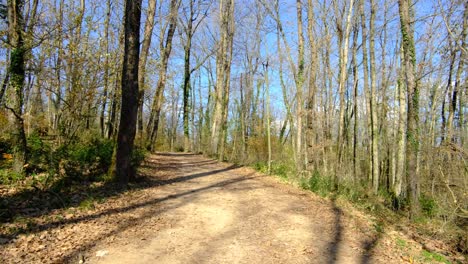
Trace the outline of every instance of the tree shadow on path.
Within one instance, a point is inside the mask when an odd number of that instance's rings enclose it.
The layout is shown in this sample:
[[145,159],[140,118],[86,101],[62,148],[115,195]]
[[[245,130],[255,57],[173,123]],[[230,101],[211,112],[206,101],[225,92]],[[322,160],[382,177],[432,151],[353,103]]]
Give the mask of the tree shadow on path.
[[[123,189],[114,183],[106,183],[96,186],[92,186],[90,181],[82,184],[74,183],[79,186],[75,191],[67,192],[54,192],[56,185],[44,190],[26,190],[10,196],[4,196],[0,197],[0,209],[9,214],[5,217],[0,217],[0,223],[7,223],[15,219],[35,218],[50,214],[53,210],[77,207],[86,199],[101,200],[120,195],[126,191],[134,191],[183,182],[208,176],[232,170],[238,168],[238,166],[232,165],[225,168],[198,173],[166,179],[162,179],[149,175],[140,177],[138,182],[130,185],[128,189]],[[140,207],[158,203],[166,200],[173,199],[187,194],[180,194],[150,201],[143,204],[136,204],[124,208],[110,209],[97,214],[84,216],[76,218],[50,221],[44,224],[37,224],[33,223],[28,225],[9,230],[3,230],[0,234],[0,238],[10,241],[21,234],[38,232],[69,224],[75,224],[87,220],[95,219],[104,216],[128,211]],[[177,170],[176,166],[169,169],[161,169],[161,171],[172,171]],[[152,164],[151,169],[160,169],[153,163],[148,164]],[[172,156],[185,156],[185,153],[180,155],[170,154]],[[190,193],[204,190],[194,190],[186,193]],[[164,163],[159,166],[164,168]]]
[[328,258],[327,263],[331,264],[336,263],[339,255],[340,250],[340,246],[342,242],[342,233],[343,231],[342,222],[341,218],[343,213],[341,209],[336,205],[336,195],[333,195],[331,199],[333,213],[334,215],[334,221],[333,225],[335,229],[334,232],[334,236],[332,241],[328,244],[327,249],[327,254]]

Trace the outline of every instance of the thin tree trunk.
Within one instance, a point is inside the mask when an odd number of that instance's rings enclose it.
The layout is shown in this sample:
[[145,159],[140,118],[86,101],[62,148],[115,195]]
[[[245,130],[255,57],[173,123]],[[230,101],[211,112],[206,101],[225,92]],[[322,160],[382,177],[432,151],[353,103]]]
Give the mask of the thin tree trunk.
[[307,151],[307,170],[311,171],[315,169],[315,163],[314,152],[315,140],[314,121],[316,117],[315,114],[315,96],[317,88],[316,86],[317,70],[318,55],[317,54],[316,41],[313,35],[313,33],[315,22],[313,0],[308,0],[308,27],[307,29],[311,54],[310,61],[310,68],[307,103],[307,135],[306,139]]
[[189,119],[189,100],[191,87],[190,86],[191,73],[190,66],[190,61],[192,41],[193,29],[193,22],[194,10],[193,8],[194,0],[190,0],[189,7],[189,15],[185,31],[186,35],[186,41],[184,45],[184,72],[183,95],[183,116],[184,138],[184,152],[189,152],[191,143],[190,142]]
[[[363,67],[363,88],[366,99],[366,112],[367,122],[368,146],[369,154],[372,150],[371,142],[372,130],[371,123],[372,125],[371,116],[371,104],[370,102],[371,98],[369,86],[369,74],[368,61],[367,38],[367,23],[365,15],[365,10],[364,6],[365,0],[360,0],[360,10],[362,33],[362,45]],[[369,168],[367,177],[370,181],[372,178],[372,171],[373,173],[372,164],[372,158],[367,159]]]
[[154,98],[150,115],[147,127],[147,149],[154,150],[159,124],[160,114],[163,101],[163,92],[166,84],[167,74],[167,70],[169,58],[172,50],[172,42],[175,31],[176,30],[178,13],[177,15],[178,5],[179,1],[175,0],[171,0],[170,9],[170,16],[169,27],[165,41],[165,44],[161,43],[161,50],[162,56],[161,63],[161,67],[159,71],[159,77]]
[[358,177],[357,178],[358,172],[357,156],[358,140],[358,124],[359,120],[358,115],[358,71],[357,55],[358,43],[357,43],[359,31],[358,29],[358,25],[357,21],[355,27],[354,25],[353,36],[352,61],[353,61],[352,68],[353,66],[353,106],[354,122],[353,131],[353,181],[356,182]]
[[296,133],[296,159],[298,172],[304,169],[304,157],[302,148],[303,142],[302,143],[303,131],[303,123],[302,119],[303,115],[303,94],[304,72],[305,68],[304,47],[304,37],[302,17],[302,0],[296,0],[297,21],[298,43],[298,65],[297,78],[295,79],[296,85]]
[[370,70],[371,84],[370,97],[369,99],[371,107],[371,128],[372,164],[372,182],[373,190],[374,194],[377,194],[379,187],[379,137],[378,124],[377,101],[377,91],[376,93],[377,85],[376,69],[375,56],[375,20],[376,6],[373,0],[371,0],[370,33],[369,38],[370,60]]
[[213,117],[213,123],[211,137],[211,154],[216,155],[221,161],[224,154],[224,147],[226,135],[229,91],[230,68],[232,55],[232,49],[234,29],[233,20],[234,0],[221,0],[220,5],[221,35],[217,54],[216,71],[215,102],[215,107]]
[[[353,3],[355,2],[350,0],[345,23],[345,31],[341,33],[343,35],[339,36],[340,42],[340,55],[339,84],[338,82],[340,99],[339,128],[338,136],[337,140],[338,144],[338,164],[336,172],[334,177],[335,187],[338,183],[338,173],[341,173],[343,159],[345,132],[345,90],[347,75],[347,68],[349,47],[349,38],[351,26],[351,19],[353,11]],[[341,25],[338,26],[341,27]]]
[[145,89],[146,68],[149,51],[151,44],[152,36],[155,23],[155,14],[157,2],[156,0],[148,0],[148,9],[146,19],[144,32],[140,58],[139,65],[139,74],[138,78],[139,86],[138,111],[138,125],[137,129],[139,134],[139,139],[143,142],[144,139],[143,134],[144,130],[143,126],[143,103],[144,99]]
[[[271,174],[272,153],[271,138],[271,129],[270,98],[270,91],[268,75],[268,58],[267,61],[265,67],[265,77],[266,97],[266,117],[267,121],[266,125],[267,131],[267,137],[268,157],[268,174]],[[268,57],[268,53],[267,52],[267,57]]]
[[457,100],[459,89],[463,82],[461,77],[463,73],[465,64],[464,63],[466,59],[464,51],[464,48],[466,52],[466,38],[468,34],[468,4],[466,2],[465,7],[463,19],[463,28],[461,33],[462,45],[461,43],[460,57],[458,66],[456,74],[455,83],[453,86],[453,90],[451,94],[449,94],[449,112],[447,124],[447,135],[446,140],[455,143],[456,139],[454,135],[453,126],[454,128],[454,118],[455,112],[457,108]]
[[[404,63],[401,63],[401,67],[399,77],[397,84],[398,93],[399,111],[398,123],[397,144],[397,152],[396,163],[397,161],[395,180],[393,191],[396,199],[400,199],[402,192],[403,181],[406,170],[406,135],[407,107],[407,103],[405,94],[406,82],[403,82],[404,75],[406,71]],[[401,48],[401,58],[403,61],[403,45]],[[397,203],[397,207],[399,206]]]
[[101,103],[101,110],[99,119],[100,125],[101,137],[104,137],[105,131],[105,118],[106,106],[108,98],[109,82],[109,56],[110,58],[109,49],[109,28],[111,13],[111,0],[107,0],[107,6],[105,24],[104,29],[105,33],[104,40],[105,41],[104,45],[105,51],[104,74],[103,79],[104,77],[104,85],[102,98]]

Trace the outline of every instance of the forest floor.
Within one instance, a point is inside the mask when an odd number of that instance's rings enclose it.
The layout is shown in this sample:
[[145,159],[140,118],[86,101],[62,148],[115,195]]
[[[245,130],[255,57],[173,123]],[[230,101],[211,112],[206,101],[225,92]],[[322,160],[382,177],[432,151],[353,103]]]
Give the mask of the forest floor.
[[326,199],[250,169],[212,160],[199,155],[175,153],[159,153],[148,157],[140,169],[142,181],[126,191],[89,201],[90,206],[82,208],[78,206],[65,209],[59,209],[31,217],[20,232],[11,235],[13,224],[3,226],[0,230],[0,263],[60,263],[64,262],[83,263],[393,263],[437,262],[429,256],[421,254],[422,246],[412,240],[409,234],[382,226],[372,217],[336,199]]

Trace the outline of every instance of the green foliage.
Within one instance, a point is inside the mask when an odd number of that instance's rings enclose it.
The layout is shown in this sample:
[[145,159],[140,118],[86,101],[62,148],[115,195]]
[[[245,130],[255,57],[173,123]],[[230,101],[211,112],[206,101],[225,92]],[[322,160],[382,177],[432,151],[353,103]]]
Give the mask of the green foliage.
[[78,207],[79,209],[84,210],[90,210],[95,208],[95,202],[96,202],[94,197],[91,196],[81,201]]
[[329,177],[325,177],[321,175],[320,174],[318,170],[315,170],[310,177],[306,178],[302,178],[300,182],[300,185],[303,189],[312,191],[318,194],[323,197],[324,197],[331,193],[333,189],[333,180]]
[[[147,152],[144,148],[136,146],[135,146],[132,153],[131,163],[134,168],[138,167],[144,160],[146,156]],[[111,155],[112,157],[112,152]]]
[[450,264],[450,262],[443,256],[439,254],[423,250],[422,253],[423,260],[430,263],[434,263],[434,261],[441,263]]
[[[105,175],[111,165],[113,152],[115,143],[112,140],[104,139],[96,135],[91,134],[68,144],[58,147],[54,147],[53,142],[45,140],[37,133],[33,133],[28,138],[28,158],[27,175],[31,176],[32,184],[37,185],[45,186],[53,183],[55,192],[69,185],[70,181],[88,181],[103,180],[102,175]],[[22,175],[17,175],[10,170],[11,164],[9,166],[6,160],[0,160],[0,175],[0,182],[3,184],[10,184],[24,179]],[[145,151],[136,147],[132,156],[132,165],[136,167],[145,159]],[[0,149],[2,153],[7,153],[11,147],[6,139],[0,138]],[[35,175],[41,175],[37,178]]]
[[79,142],[63,147],[57,151],[58,155],[60,158],[58,168],[63,173],[74,180],[85,179],[94,180],[96,177],[106,173],[110,166],[112,161],[112,156],[114,147],[114,143],[110,140],[95,137],[93,137],[84,142]]
[[24,174],[14,172],[13,170],[7,169],[0,169],[0,184],[8,185],[13,184],[20,181],[24,180],[25,178]]
[[419,200],[421,208],[422,213],[426,216],[429,217],[433,217],[437,215],[438,210],[438,206],[435,200],[431,197],[425,196],[427,195],[422,195]]
[[52,150],[51,146],[43,141],[37,133],[33,133],[27,138],[29,158],[28,156],[28,172],[42,172],[47,171],[50,166],[52,160],[51,158]]
[[258,171],[262,173],[267,173],[268,171],[268,164],[267,166],[266,162],[257,162],[253,164],[253,168]]
[[288,173],[291,173],[289,172],[294,171],[291,167],[286,164],[278,163],[272,163],[272,167],[271,169],[273,174],[280,177],[280,178],[287,179],[288,177]]

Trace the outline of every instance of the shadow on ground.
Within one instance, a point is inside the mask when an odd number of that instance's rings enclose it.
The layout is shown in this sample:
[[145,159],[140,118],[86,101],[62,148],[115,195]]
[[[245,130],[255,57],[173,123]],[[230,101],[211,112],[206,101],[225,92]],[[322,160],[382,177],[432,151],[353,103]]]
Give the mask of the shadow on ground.
[[[334,222],[335,232],[334,238],[327,247],[328,259],[327,263],[332,264],[337,263],[339,258],[341,245],[343,242],[343,227],[342,220],[343,212],[341,208],[337,204],[337,196],[333,195],[331,198],[332,209],[334,214]],[[362,242],[361,248],[363,249],[359,263],[366,264],[373,263],[374,252],[372,251],[382,237],[383,231],[380,231],[376,231],[372,238],[369,239]],[[355,261],[358,262],[358,260]]]
[[[130,184],[127,189],[123,189],[118,185],[112,182],[95,184],[95,182],[74,182],[72,179],[65,177],[55,183],[46,189],[30,189],[10,195],[0,196],[0,224],[13,222],[19,219],[24,220],[49,215],[53,210],[77,207],[88,200],[95,201],[101,201],[111,197],[117,196],[127,191],[144,189],[191,180],[234,169],[238,167],[233,165],[226,168],[165,179],[147,176],[141,173],[136,182]],[[7,230],[1,230],[0,237],[6,241],[10,241],[21,234],[33,232],[38,232],[58,227],[62,225],[73,224],[83,221],[98,218],[102,216],[128,211],[143,206],[154,204],[188,194],[183,193],[177,196],[169,196],[165,198],[151,201],[144,204],[137,204],[127,207],[114,209],[82,217],[54,221],[50,221],[44,224],[36,224],[33,222],[29,222],[25,225]],[[142,168],[146,168],[155,169],[162,172],[167,171],[174,171],[183,166],[202,166],[207,164],[211,164],[215,161],[208,161],[179,164],[170,162],[160,165],[154,162],[147,162],[142,165]],[[177,157],[184,156],[193,156],[193,154],[187,154],[167,153],[162,155],[159,152],[159,156]],[[188,193],[203,191],[201,190],[194,190]],[[218,186],[212,186],[208,188],[213,188]],[[230,184],[229,182],[220,184]]]

